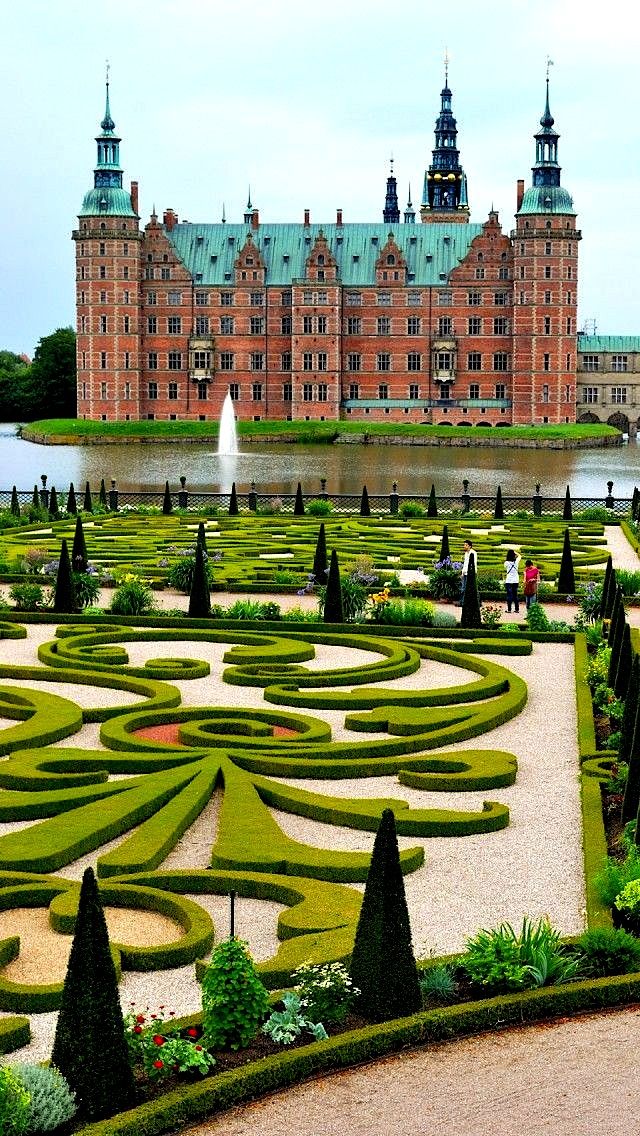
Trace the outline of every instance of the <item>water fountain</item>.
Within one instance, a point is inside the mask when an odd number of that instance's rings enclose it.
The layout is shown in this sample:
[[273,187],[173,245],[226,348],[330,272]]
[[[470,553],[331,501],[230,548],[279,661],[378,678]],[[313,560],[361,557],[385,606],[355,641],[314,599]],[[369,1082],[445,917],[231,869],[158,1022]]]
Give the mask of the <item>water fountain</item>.
[[238,454],[237,432],[234,405],[233,401],[229,392],[227,392],[222,408],[219,425],[218,449],[217,451],[219,455],[234,455]]

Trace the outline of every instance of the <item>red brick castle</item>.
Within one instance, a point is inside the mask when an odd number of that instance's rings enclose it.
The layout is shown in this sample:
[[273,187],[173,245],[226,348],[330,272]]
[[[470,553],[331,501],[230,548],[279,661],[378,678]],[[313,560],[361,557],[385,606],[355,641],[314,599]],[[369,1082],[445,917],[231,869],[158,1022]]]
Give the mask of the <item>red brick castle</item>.
[[560,182],[557,132],[549,106],[548,77],[545,107],[536,135],[531,187],[518,182],[515,230],[505,235],[494,210],[482,225],[469,222],[466,176],[460,162],[451,92],[446,74],[431,163],[426,171],[419,222],[409,200],[401,222],[395,175],[390,171],[381,223],[344,222],[340,208],[333,224],[313,225],[307,209],[300,223],[264,224],[249,201],[242,224],[181,222],[171,208],[140,229],[137,182],[125,190],[107,82],[106,108],[97,142],[94,188],[85,195],[75,232],[77,278],[78,416],[98,420],[154,419],[218,419],[226,392],[231,392],[239,419],[363,419],[479,425],[575,422],[576,415],[578,232],[572,199]]

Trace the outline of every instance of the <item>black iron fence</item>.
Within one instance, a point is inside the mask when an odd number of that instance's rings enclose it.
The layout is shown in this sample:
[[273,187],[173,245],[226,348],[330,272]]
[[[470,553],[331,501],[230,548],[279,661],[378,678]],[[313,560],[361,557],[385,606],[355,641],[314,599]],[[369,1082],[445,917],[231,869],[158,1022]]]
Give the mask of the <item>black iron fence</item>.
[[[107,490],[103,481],[101,486],[90,488],[92,504],[116,512],[147,506],[163,508],[165,501],[165,490],[161,488],[149,491],[120,490],[112,479]],[[544,495],[541,485],[537,485],[530,496],[501,495],[503,516],[566,516],[567,498]],[[570,496],[571,513],[576,517],[591,509],[605,510],[611,519],[636,517],[640,498],[636,488],[633,498],[614,497],[614,483],[610,480],[602,497]],[[459,495],[436,495],[436,505],[439,513],[454,515],[494,515],[496,511],[496,495],[477,495],[469,492],[469,481],[464,478]],[[261,492],[253,482],[250,491],[236,494],[238,508],[263,515],[294,514],[296,494]],[[186,489],[186,479],[180,478],[180,488],[170,489],[171,508],[228,512],[231,500],[231,492],[210,492]],[[388,494],[368,494],[368,502],[371,515],[395,515],[402,512],[402,504],[415,501],[426,513],[430,496],[400,489],[394,482]],[[361,514],[362,494],[335,494],[328,491],[325,479],[320,479],[320,490],[315,493],[309,488],[303,488],[303,501],[307,507],[312,500],[323,500],[330,503],[330,513],[339,515]],[[27,507],[37,499],[42,508],[50,510],[53,488],[47,489],[47,479],[42,475],[42,485],[31,490],[17,490],[17,500],[21,508]],[[13,490],[3,489],[0,493],[0,508],[11,508]],[[68,489],[56,489],[57,508],[66,508]],[[86,491],[75,491],[78,509],[82,507]]]

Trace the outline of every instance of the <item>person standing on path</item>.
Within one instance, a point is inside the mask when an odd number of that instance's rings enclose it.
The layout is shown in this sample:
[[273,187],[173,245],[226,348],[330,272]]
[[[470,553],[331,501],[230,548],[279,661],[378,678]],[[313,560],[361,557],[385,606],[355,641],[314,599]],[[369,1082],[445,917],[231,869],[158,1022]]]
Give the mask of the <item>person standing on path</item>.
[[518,587],[519,585],[519,565],[521,557],[511,548],[506,555],[504,566],[506,575],[505,579],[507,612],[511,612],[513,603],[515,612],[519,611]]
[[540,579],[540,571],[530,558],[525,561],[524,582],[524,594],[527,611],[532,603],[537,601],[538,586]]
[[470,559],[473,558],[474,566],[477,574],[477,554],[472,545],[472,543],[468,538],[463,545],[464,552],[461,576],[461,584],[460,607],[464,601]]

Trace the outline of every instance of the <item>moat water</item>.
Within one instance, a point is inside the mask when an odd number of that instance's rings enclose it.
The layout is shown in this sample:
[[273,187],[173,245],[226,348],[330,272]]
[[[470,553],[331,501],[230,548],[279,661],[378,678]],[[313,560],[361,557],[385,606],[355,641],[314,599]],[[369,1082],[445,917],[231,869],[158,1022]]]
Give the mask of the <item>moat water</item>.
[[172,489],[178,489],[180,475],[186,476],[188,490],[227,491],[235,480],[239,492],[246,491],[254,480],[260,492],[294,493],[299,480],[307,496],[320,492],[320,478],[326,478],[327,493],[359,493],[364,483],[371,493],[388,493],[395,480],[402,495],[427,495],[432,481],[441,495],[461,493],[462,479],[468,477],[470,494],[493,494],[498,484],[507,495],[530,496],[539,481],[544,496],[562,496],[568,483],[574,496],[605,497],[607,480],[614,481],[614,497],[630,497],[636,484],[640,484],[640,445],[634,440],[620,447],[560,451],[499,448],[473,448],[359,445],[254,444],[236,455],[218,455],[211,444],[172,443],[147,445],[129,441],[109,446],[41,446],[19,439],[12,424],[0,424],[0,490],[16,485],[20,490],[31,490],[45,473],[49,484],[65,490],[70,480],[82,488],[87,479],[94,486],[104,477],[108,488],[112,478],[121,490],[154,490],[169,480]]

